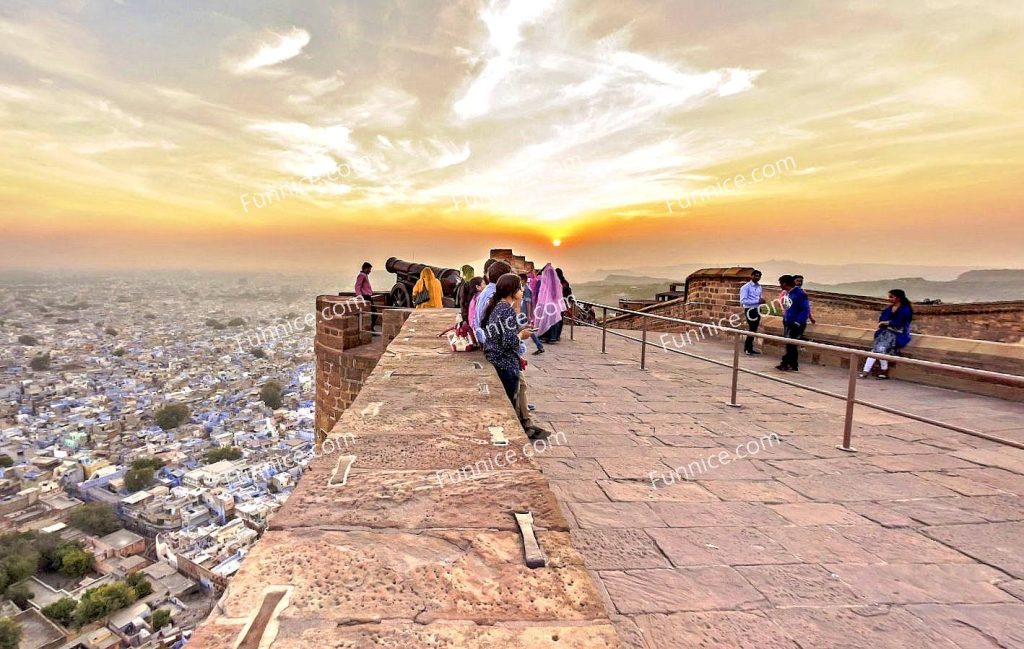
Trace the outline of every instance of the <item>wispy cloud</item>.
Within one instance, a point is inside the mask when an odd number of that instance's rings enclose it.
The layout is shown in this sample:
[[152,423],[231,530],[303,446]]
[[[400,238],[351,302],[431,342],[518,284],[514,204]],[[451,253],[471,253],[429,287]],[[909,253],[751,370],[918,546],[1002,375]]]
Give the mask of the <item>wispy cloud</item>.
[[260,40],[255,46],[253,52],[241,60],[230,65],[235,74],[249,74],[287,61],[299,55],[311,39],[309,32],[297,27],[292,27],[289,31],[281,34],[272,32]]

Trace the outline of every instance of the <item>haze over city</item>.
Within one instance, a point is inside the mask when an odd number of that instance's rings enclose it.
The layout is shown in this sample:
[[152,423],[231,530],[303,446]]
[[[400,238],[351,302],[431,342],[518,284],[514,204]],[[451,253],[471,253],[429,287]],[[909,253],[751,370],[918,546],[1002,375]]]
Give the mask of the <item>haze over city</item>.
[[0,13],[0,224],[3,268],[277,270],[334,269],[395,254],[450,265],[482,260],[491,245],[510,246],[572,269],[782,258],[817,264],[864,263],[1020,267],[1024,110],[1024,9],[1019,2],[569,2],[284,2],[206,3],[185,9],[171,2],[68,1],[6,2]]

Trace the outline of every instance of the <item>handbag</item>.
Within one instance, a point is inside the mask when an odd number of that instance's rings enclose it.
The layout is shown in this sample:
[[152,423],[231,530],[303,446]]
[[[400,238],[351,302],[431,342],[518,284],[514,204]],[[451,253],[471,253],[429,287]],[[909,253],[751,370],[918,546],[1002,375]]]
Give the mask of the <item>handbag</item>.
[[475,351],[478,346],[472,333],[472,329],[467,322],[460,322],[439,334],[439,337],[449,334],[448,339],[452,351],[457,352],[462,352]]
[[417,306],[426,302],[430,301],[430,294],[428,290],[424,289],[418,293],[413,296],[413,305]]

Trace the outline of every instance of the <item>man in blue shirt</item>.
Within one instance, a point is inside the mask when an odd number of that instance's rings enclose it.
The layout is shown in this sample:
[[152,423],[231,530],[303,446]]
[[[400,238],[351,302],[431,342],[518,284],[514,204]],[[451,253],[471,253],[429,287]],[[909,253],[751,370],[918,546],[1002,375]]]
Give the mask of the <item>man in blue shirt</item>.
[[[759,306],[765,302],[762,296],[762,288],[759,283],[762,276],[761,271],[754,269],[750,280],[740,288],[739,300],[744,312],[749,331],[757,332],[761,319]],[[745,343],[745,352],[748,356],[760,354],[754,350],[754,336],[747,336]]]
[[[784,275],[779,278],[779,286],[787,292],[783,321],[784,327],[784,337],[796,340],[801,339],[810,316],[810,303],[807,295],[802,288],[798,287],[792,275]],[[799,371],[799,347],[795,344],[787,344],[785,353],[777,369],[784,371]]]

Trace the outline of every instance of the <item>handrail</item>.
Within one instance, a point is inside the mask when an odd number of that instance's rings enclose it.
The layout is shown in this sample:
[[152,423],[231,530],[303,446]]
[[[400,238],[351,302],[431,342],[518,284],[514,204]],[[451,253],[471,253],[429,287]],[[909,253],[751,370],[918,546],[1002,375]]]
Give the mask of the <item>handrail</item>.
[[[1024,450],[1024,442],[1005,439],[974,430],[856,398],[857,375],[861,357],[869,357],[947,371],[969,376],[996,380],[1013,384],[1024,385],[1024,376],[1020,376],[917,359],[912,359],[842,346],[789,338],[723,326],[716,324],[641,312],[583,300],[572,299],[575,303],[591,307],[600,307],[603,312],[600,326],[577,319],[575,309],[570,309],[570,340],[574,339],[574,324],[602,330],[602,353],[606,353],[606,338],[608,334],[641,343],[640,369],[645,369],[647,340],[647,318],[697,327],[732,335],[734,340],[732,364],[662,345],[654,345],[668,351],[732,369],[731,398],[727,405],[738,407],[738,376],[741,372],[846,401],[846,414],[842,444],[836,447],[847,452],[856,452],[851,445],[854,405],[860,405],[935,426]],[[846,395],[795,382],[739,366],[741,339],[747,336],[798,346],[849,354],[848,386]],[[607,329],[609,311],[641,317],[642,338],[638,338]]]

